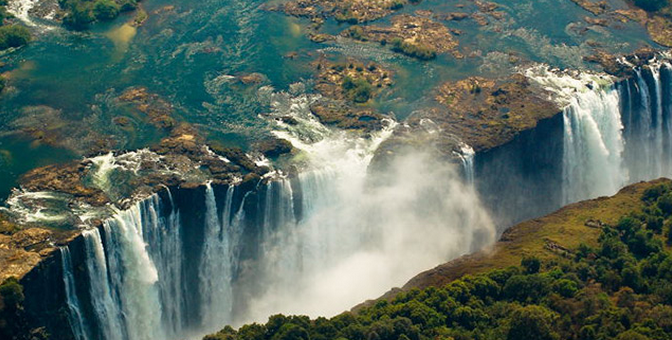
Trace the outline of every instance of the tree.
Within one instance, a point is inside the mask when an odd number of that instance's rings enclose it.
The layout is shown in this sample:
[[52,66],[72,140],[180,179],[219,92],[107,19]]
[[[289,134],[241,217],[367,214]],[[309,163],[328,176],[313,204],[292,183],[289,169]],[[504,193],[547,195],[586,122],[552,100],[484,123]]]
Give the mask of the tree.
[[521,264],[525,269],[528,274],[534,274],[538,272],[539,272],[541,265],[541,261],[536,257],[533,256],[529,257],[524,257],[521,262]]
[[111,0],[97,0],[94,4],[93,9],[93,13],[96,19],[102,21],[111,20],[117,17],[120,10],[120,6],[115,2]]
[[530,305],[516,310],[511,317],[510,327],[507,336],[507,340],[555,340],[559,339],[559,335],[553,330],[552,325],[558,318],[557,314],[543,307],[535,305]]
[[86,4],[77,2],[77,3],[71,5],[70,10],[68,14],[63,20],[64,24],[67,26],[77,30],[85,29],[87,26],[95,20],[95,18],[90,7]]
[[578,288],[576,282],[566,279],[561,279],[554,282],[552,286],[553,291],[554,291],[563,297],[567,298],[571,298],[575,296],[578,291]]
[[0,49],[4,49],[12,47],[18,47],[22,46],[26,44],[30,41],[31,37],[30,32],[26,27],[18,25],[0,26]]

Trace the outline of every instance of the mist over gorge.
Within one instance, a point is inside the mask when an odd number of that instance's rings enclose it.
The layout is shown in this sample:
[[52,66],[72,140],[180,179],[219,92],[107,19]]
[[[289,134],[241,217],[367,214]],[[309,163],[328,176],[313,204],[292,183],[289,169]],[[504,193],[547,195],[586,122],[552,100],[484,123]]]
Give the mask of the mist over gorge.
[[[672,79],[668,1],[472,1],[368,1],[297,0],[277,1],[101,0],[91,1],[9,0],[0,35],[2,86],[0,94],[0,281],[0,335],[9,339],[197,339],[211,333],[208,339],[401,339],[457,338],[537,339],[517,332],[516,320],[528,318],[549,339],[574,336],[601,313],[545,327],[565,312],[556,301],[592,296],[591,289],[601,289],[621,307],[629,286],[636,301],[667,309],[663,284],[633,284],[651,278],[654,264],[663,266],[669,245],[655,246],[668,234],[667,181],[635,184],[672,176]],[[605,339],[635,332],[653,339],[668,330],[640,320],[633,308],[631,323],[595,332]],[[511,290],[532,294],[536,288],[510,288],[521,276],[539,279],[554,295],[520,300]],[[624,243],[613,248],[631,255],[607,261],[605,240]],[[594,275],[575,264],[601,266],[618,262]],[[611,202],[625,209],[580,210]],[[640,221],[621,225],[620,216]],[[427,308],[438,308],[430,319]]]

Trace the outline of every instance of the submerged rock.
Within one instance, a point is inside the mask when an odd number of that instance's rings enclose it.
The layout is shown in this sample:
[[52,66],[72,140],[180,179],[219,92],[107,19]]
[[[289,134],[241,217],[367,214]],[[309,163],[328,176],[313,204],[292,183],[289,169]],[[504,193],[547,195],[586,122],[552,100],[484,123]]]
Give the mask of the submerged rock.
[[166,129],[170,129],[176,125],[176,120],[172,117],[173,111],[172,104],[162,99],[159,95],[148,92],[147,88],[143,87],[139,87],[135,88],[130,88],[123,92],[117,99],[121,102],[133,103],[136,109],[146,115],[149,123],[159,128]]

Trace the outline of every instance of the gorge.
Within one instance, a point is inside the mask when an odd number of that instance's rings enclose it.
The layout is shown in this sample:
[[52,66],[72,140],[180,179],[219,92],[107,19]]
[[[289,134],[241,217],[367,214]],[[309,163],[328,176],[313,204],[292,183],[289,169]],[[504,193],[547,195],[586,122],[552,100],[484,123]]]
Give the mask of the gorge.
[[[415,275],[435,267],[444,284],[457,263],[495,251],[515,242],[507,231],[516,225],[535,226],[542,216],[584,200],[613,195],[632,183],[672,176],[672,56],[649,38],[653,18],[667,18],[665,12],[647,13],[625,1],[471,1],[439,2],[430,0],[368,3],[354,0],[236,1],[145,0],[105,19],[98,12],[122,3],[100,0],[79,8],[76,1],[63,2],[14,0],[7,5],[15,23],[31,27],[35,42],[0,55],[7,86],[0,96],[0,192],[7,194],[0,210],[0,283],[16,279],[24,298],[15,327],[23,327],[15,339],[198,339],[223,327],[264,322],[270,315],[285,314],[332,317],[382,295],[373,305],[436,279]],[[540,235],[541,249],[565,259],[575,251]],[[75,32],[67,23],[83,8],[98,13]],[[0,295],[0,336],[7,327]],[[601,219],[583,224],[608,229]],[[567,237],[582,239],[571,229]],[[660,221],[660,232],[670,226]]]
[[[510,143],[484,153],[469,154],[469,148],[452,162],[418,150],[396,156],[386,169],[366,170],[377,147],[397,126],[393,122],[377,136],[357,139],[322,127],[303,107],[290,105],[300,127],[280,125],[276,133],[307,153],[307,169],[291,176],[278,172],[258,181],[226,185],[209,184],[193,188],[165,188],[107,219],[101,226],[86,230],[68,246],[62,247],[49,269],[37,268],[26,283],[28,309],[37,312],[35,320],[44,320],[48,314],[66,307],[71,336],[77,339],[151,339],[158,336],[174,340],[215,331],[225,324],[243,324],[277,313],[306,313],[312,315],[334,315],[411,277],[414,273],[490,245],[506,225],[555,210],[564,204],[612,193],[628,183],[669,175],[670,69],[665,62],[654,61],[635,72],[635,78],[617,81],[606,75],[551,72],[539,67],[529,71],[530,78],[556,94],[562,110],[533,130],[526,131]],[[514,192],[496,174],[518,179]],[[360,280],[373,272],[376,280]],[[381,172],[373,182],[367,174]],[[43,299],[44,294],[53,294],[59,298]],[[527,207],[515,211],[513,205]]]

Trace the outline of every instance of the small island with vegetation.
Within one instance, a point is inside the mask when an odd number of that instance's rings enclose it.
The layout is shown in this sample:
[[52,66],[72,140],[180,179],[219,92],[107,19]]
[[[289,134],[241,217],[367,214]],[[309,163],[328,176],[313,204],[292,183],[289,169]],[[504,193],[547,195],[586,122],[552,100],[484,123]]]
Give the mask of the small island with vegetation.
[[138,8],[138,0],[97,0],[93,1],[81,0],[59,0],[59,4],[64,11],[63,24],[68,27],[73,29],[80,30],[88,28],[91,23],[109,21],[118,17],[120,13],[131,11]]

